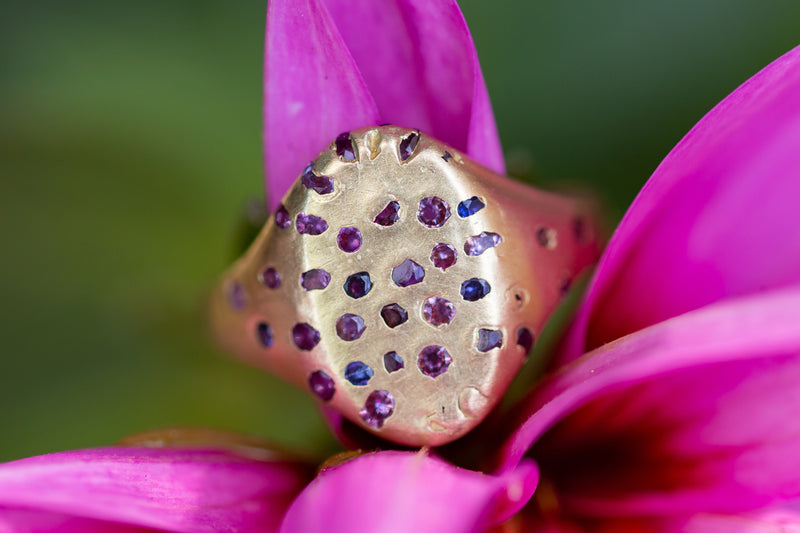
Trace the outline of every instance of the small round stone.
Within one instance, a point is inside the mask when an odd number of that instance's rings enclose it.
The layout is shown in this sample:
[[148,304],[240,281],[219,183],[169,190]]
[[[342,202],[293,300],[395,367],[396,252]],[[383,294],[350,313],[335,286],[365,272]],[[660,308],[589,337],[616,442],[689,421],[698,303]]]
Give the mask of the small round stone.
[[354,341],[361,337],[365,329],[364,320],[359,315],[347,313],[338,318],[336,324],[336,331],[338,336],[345,341]]
[[462,283],[460,292],[464,300],[469,301],[476,301],[481,299],[491,292],[491,288],[488,282],[480,278],[470,278]]
[[425,274],[423,267],[411,259],[406,259],[399,265],[393,268],[392,275],[392,279],[397,286],[401,287],[405,287],[422,282],[424,278]]
[[450,209],[448,203],[439,197],[434,196],[424,198],[420,201],[417,214],[418,220],[424,225],[431,228],[440,227],[447,221],[450,216]]
[[455,306],[449,301],[439,296],[434,296],[426,299],[423,305],[423,318],[429,323],[434,326],[439,326],[449,324],[455,316],[456,312]]
[[335,393],[335,385],[333,379],[328,374],[321,370],[313,371],[309,376],[309,385],[313,393],[322,400],[327,402],[332,399]]
[[357,299],[367,295],[370,291],[372,287],[372,283],[369,274],[366,272],[359,272],[349,276],[343,286],[346,294],[352,298]]
[[521,347],[524,351],[528,355],[532,348],[534,343],[534,339],[533,335],[529,329],[525,327],[521,327],[517,332],[517,345]]
[[275,268],[270,266],[265,268],[259,273],[258,277],[258,281],[263,285],[271,289],[276,289],[280,287],[282,282],[281,277],[279,273]]
[[325,232],[328,228],[327,222],[323,219],[314,215],[308,215],[302,212],[297,215],[296,225],[298,233],[310,235],[319,235]]
[[374,223],[383,226],[387,227],[392,225],[399,220],[399,203],[396,201],[390,201],[378,215],[374,219]]
[[432,378],[434,378],[446,372],[452,361],[451,356],[444,347],[436,345],[431,345],[426,347],[419,353],[418,360],[418,366],[422,373]]
[[260,322],[257,326],[257,337],[260,343],[265,347],[271,347],[274,341],[273,332],[270,326],[264,322]]
[[457,209],[458,215],[463,218],[468,217],[476,213],[485,207],[485,203],[481,199],[476,196],[470,198],[459,203]]
[[486,352],[492,349],[502,347],[502,331],[496,330],[481,328],[478,332],[477,350],[481,352]]
[[293,328],[292,333],[292,337],[295,344],[299,349],[306,351],[312,350],[320,341],[320,333],[310,325],[306,323],[297,323]]
[[345,369],[345,378],[352,384],[356,386],[366,386],[372,377],[373,377],[374,373],[371,367],[360,361],[356,361],[348,364]]
[[362,236],[360,231],[354,227],[344,227],[339,230],[337,238],[337,244],[341,250],[347,253],[352,253],[360,249],[362,242]]
[[233,281],[227,287],[227,297],[228,303],[233,310],[240,311],[245,308],[247,301],[247,296],[244,288],[239,282]]
[[330,282],[331,278],[330,274],[326,271],[322,269],[313,269],[306,272],[301,275],[301,286],[307,291],[325,289]]
[[406,310],[396,303],[392,303],[383,307],[381,311],[381,316],[388,327],[394,328],[406,322],[408,318],[408,314]]
[[393,396],[386,390],[377,390],[370,393],[365,402],[364,407],[360,410],[359,415],[364,422],[369,426],[375,429],[380,429],[388,417],[392,415],[394,411],[395,403]]
[[438,243],[432,250],[430,258],[435,267],[445,270],[455,264],[457,260],[457,250],[452,246],[445,243]]
[[347,161],[355,161],[355,153],[351,136],[349,132],[345,132],[338,135],[335,140],[335,148],[337,155]]
[[389,373],[392,373],[399,370],[404,368],[404,362],[402,358],[395,351],[391,351],[386,353],[383,357],[385,370]]
[[275,220],[276,224],[279,228],[284,229],[288,228],[292,224],[291,218],[287,210],[283,204],[280,204],[277,209],[275,213]]
[[313,190],[319,194],[324,195],[332,193],[334,189],[334,185],[333,181],[330,177],[322,175],[316,175],[313,169],[314,163],[310,162],[303,172],[301,178],[301,183],[308,189]]

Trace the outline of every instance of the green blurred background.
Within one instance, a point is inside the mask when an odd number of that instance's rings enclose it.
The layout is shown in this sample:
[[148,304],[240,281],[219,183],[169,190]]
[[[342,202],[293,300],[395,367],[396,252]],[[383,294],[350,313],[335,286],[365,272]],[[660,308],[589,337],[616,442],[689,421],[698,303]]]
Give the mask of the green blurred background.
[[[251,432],[318,454],[333,446],[309,398],[278,381],[226,358],[207,341],[203,307],[204,292],[232,259],[237,247],[237,225],[248,199],[261,197],[260,112],[264,2],[142,1],[135,2],[75,1],[4,2],[0,8],[0,314],[0,461],[62,449],[109,444],[130,433],[167,425],[204,425]],[[800,42],[800,1],[753,0],[642,2],[618,0],[514,1],[465,0],[462,5],[476,40],[510,165],[520,174],[546,187],[580,181],[600,191],[617,218],[670,147],[714,104],[761,67]]]

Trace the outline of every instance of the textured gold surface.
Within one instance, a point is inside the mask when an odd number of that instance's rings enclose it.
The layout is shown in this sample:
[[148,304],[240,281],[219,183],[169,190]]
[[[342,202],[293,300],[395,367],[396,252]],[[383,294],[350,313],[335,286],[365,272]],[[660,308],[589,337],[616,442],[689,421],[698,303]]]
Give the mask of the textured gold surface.
[[[216,334],[227,349],[309,391],[309,373],[321,369],[334,379],[336,392],[328,404],[352,421],[388,440],[412,446],[444,444],[466,433],[488,415],[528,355],[517,343],[518,328],[526,327],[536,337],[571,279],[598,257],[599,249],[588,206],[574,200],[536,190],[492,172],[422,133],[415,152],[405,161],[400,157],[399,143],[411,130],[385,125],[351,132],[357,160],[350,162],[338,156],[332,145],[315,160],[314,172],[334,179],[334,192],[323,196],[297,182],[282,201],[293,221],[289,228],[279,229],[272,217],[247,253],[229,270],[214,298],[212,313]],[[359,414],[369,393],[382,389],[394,395],[395,408],[379,430],[365,424]],[[424,375],[417,366],[418,353],[428,345],[444,346],[453,359],[447,371],[434,378]],[[440,228],[428,228],[417,220],[419,200],[435,195],[450,204],[450,217]],[[423,320],[422,303],[430,296],[441,296],[454,304],[457,312],[451,323],[436,327]],[[424,282],[400,288],[391,279],[392,269],[409,257],[425,269]],[[367,327],[359,340],[345,342],[335,334],[336,319],[346,312],[361,315]],[[301,321],[313,325],[321,334],[321,342],[311,351],[300,351],[292,341],[292,327]],[[342,288],[348,275],[364,270],[370,274],[374,287],[364,298],[352,299]],[[464,250],[465,240],[482,232],[495,232],[503,242],[478,256],[468,256]],[[443,272],[431,263],[431,249],[438,243],[448,243],[457,249],[457,263]],[[323,217],[330,227],[320,235],[300,235],[295,226],[299,212]],[[358,227],[364,240],[356,253],[341,252],[335,241],[340,227]],[[486,279],[492,292],[476,302],[465,301],[460,294],[462,282],[473,277]],[[344,378],[345,366],[352,361],[363,361],[375,372],[366,386],[354,386]],[[320,268],[331,274],[331,283],[323,290],[306,291],[300,286],[301,273]],[[480,327],[502,331],[503,345],[482,354],[475,348]],[[380,317],[381,307],[395,302],[408,311],[408,321],[391,330]],[[378,226],[372,220],[392,199],[400,203],[400,218],[393,226]],[[458,203],[476,195],[487,207],[464,219],[457,214]],[[259,272],[271,265],[281,274],[282,285],[274,291],[259,283]],[[390,374],[384,367],[383,354],[395,350],[404,360],[405,368]],[[274,345],[265,348],[255,332],[259,322],[268,323],[274,334]],[[230,305],[230,292],[236,283],[243,289],[245,304],[241,310]]]

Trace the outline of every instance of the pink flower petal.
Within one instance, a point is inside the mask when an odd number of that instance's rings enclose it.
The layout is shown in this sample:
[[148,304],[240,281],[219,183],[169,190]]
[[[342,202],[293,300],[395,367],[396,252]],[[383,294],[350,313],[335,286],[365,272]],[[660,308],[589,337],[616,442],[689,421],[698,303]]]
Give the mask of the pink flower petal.
[[98,520],[78,517],[60,513],[54,513],[38,510],[0,508],[0,533],[147,533],[157,531],[149,528],[143,528]]
[[521,412],[521,423],[501,450],[504,469],[512,468],[539,438],[533,452],[545,478],[554,485],[562,506],[583,515],[649,514],[704,511],[737,512],[800,496],[800,386],[800,289],[794,288],[720,303],[653,326],[608,345],[564,367],[530,395]]
[[[275,531],[292,498],[301,490],[308,478],[300,464],[273,462],[217,450],[170,449],[104,448],[39,456],[0,465],[0,504],[6,511],[0,511],[0,522],[19,519],[31,526],[64,516],[63,531],[70,531],[70,523],[81,525],[81,518],[187,533],[227,531],[254,532]],[[25,516],[24,511],[41,511],[41,515]]]
[[386,451],[363,455],[339,466],[324,470],[300,495],[291,506],[281,529],[282,533],[347,532],[355,531],[437,533],[476,531],[500,523],[523,507],[533,492],[538,479],[538,471],[532,463],[524,462],[507,474],[497,477],[458,468],[423,453]]
[[800,46],[783,56],[750,79],[708,113],[667,156],[636,199],[611,240],[587,294],[585,305],[577,318],[568,349],[569,358],[644,327],[725,298],[781,287],[800,281],[800,212],[797,203],[800,189]]

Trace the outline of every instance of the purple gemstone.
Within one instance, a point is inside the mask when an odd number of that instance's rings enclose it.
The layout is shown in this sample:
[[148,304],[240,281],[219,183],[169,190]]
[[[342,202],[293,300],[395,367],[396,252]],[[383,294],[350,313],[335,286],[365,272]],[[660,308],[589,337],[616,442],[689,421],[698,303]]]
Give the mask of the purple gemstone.
[[481,299],[491,292],[491,287],[486,280],[479,278],[470,278],[462,283],[460,292],[464,300],[473,302]]
[[422,373],[430,377],[434,378],[446,372],[452,361],[451,356],[444,347],[435,345],[424,347],[418,357],[418,366]]
[[439,296],[428,297],[423,305],[423,318],[429,323],[435,326],[445,325],[450,323],[456,314],[455,306],[449,301]]
[[341,250],[348,253],[352,253],[358,250],[362,244],[362,237],[360,231],[354,227],[344,227],[340,229],[337,238],[337,244]]
[[365,329],[364,321],[360,316],[348,313],[338,317],[336,324],[336,330],[337,334],[342,340],[349,341],[355,340],[361,337]]
[[479,235],[468,237],[464,245],[465,253],[470,256],[478,256],[488,249],[496,246],[502,243],[502,238],[499,234],[490,232],[481,232]]
[[348,161],[355,161],[355,153],[352,140],[349,132],[345,132],[338,135],[335,140],[335,149],[338,156]]
[[552,248],[555,244],[555,234],[554,230],[547,228],[542,227],[537,230],[536,234],[536,238],[539,245],[543,247],[547,247]]
[[366,272],[359,272],[349,276],[346,281],[343,287],[347,295],[355,299],[361,298],[369,293],[372,287],[372,283],[369,274]]
[[246,291],[240,283],[236,282],[231,282],[227,288],[227,295],[228,303],[234,310],[239,311],[243,310],[246,306],[247,298]]
[[298,233],[312,235],[320,235],[328,229],[328,223],[323,219],[313,215],[307,215],[304,213],[299,213],[297,216],[296,225]]
[[386,324],[389,328],[393,328],[407,321],[408,317],[407,311],[399,305],[394,302],[383,307],[381,311],[381,316]]
[[404,361],[395,351],[391,351],[383,355],[384,365],[388,373],[392,373],[401,369],[404,368]]
[[260,283],[267,287],[271,289],[278,289],[281,285],[281,277],[275,268],[271,267],[267,267],[259,273],[258,279]]
[[401,287],[405,287],[422,282],[425,275],[424,268],[412,260],[406,259],[399,265],[393,268],[392,275],[392,279],[397,286]]
[[414,152],[418,144],[420,138],[419,133],[415,132],[410,132],[406,137],[402,139],[399,145],[400,153],[400,159],[404,161],[408,160]]
[[329,273],[322,269],[313,269],[306,272],[301,275],[301,285],[306,291],[323,289],[327,287],[331,279],[331,277]]
[[271,347],[273,344],[273,333],[271,327],[267,324],[262,322],[257,324],[257,337],[261,344],[265,347]]
[[328,401],[331,400],[335,393],[335,384],[331,377],[323,371],[319,370],[311,373],[308,380],[310,388],[315,395],[324,401]]
[[435,267],[445,270],[455,264],[457,259],[457,253],[455,248],[448,244],[440,243],[433,247],[430,258]]
[[502,340],[503,336],[501,331],[482,328],[478,331],[477,349],[481,352],[486,352],[492,349],[502,347]]
[[522,327],[517,331],[517,345],[521,346],[526,354],[529,354],[533,346],[534,338],[531,332],[528,328]]
[[369,380],[373,377],[374,373],[371,367],[360,361],[356,361],[348,364],[345,370],[345,378],[352,384],[356,386],[364,386],[368,384]]
[[450,209],[448,203],[439,197],[434,196],[424,198],[420,201],[417,214],[418,220],[427,227],[441,227],[447,221],[450,216]]
[[333,180],[327,176],[319,176],[314,173],[313,169],[314,163],[311,161],[302,173],[301,182],[306,188],[313,190],[319,194],[324,195],[332,193],[334,188]]
[[391,201],[386,206],[374,219],[374,223],[383,226],[390,226],[399,220],[399,203],[396,201]]
[[293,327],[292,334],[293,340],[297,347],[305,351],[310,351],[320,342],[320,333],[310,325],[306,323],[298,323]]
[[383,425],[385,420],[393,413],[395,404],[393,396],[387,390],[377,390],[370,393],[365,402],[364,407],[360,410],[359,414],[363,421],[369,426],[375,429],[380,429]]
[[283,204],[280,204],[277,209],[275,213],[275,220],[276,224],[279,228],[284,229],[288,228],[291,224],[291,219],[287,210]]

